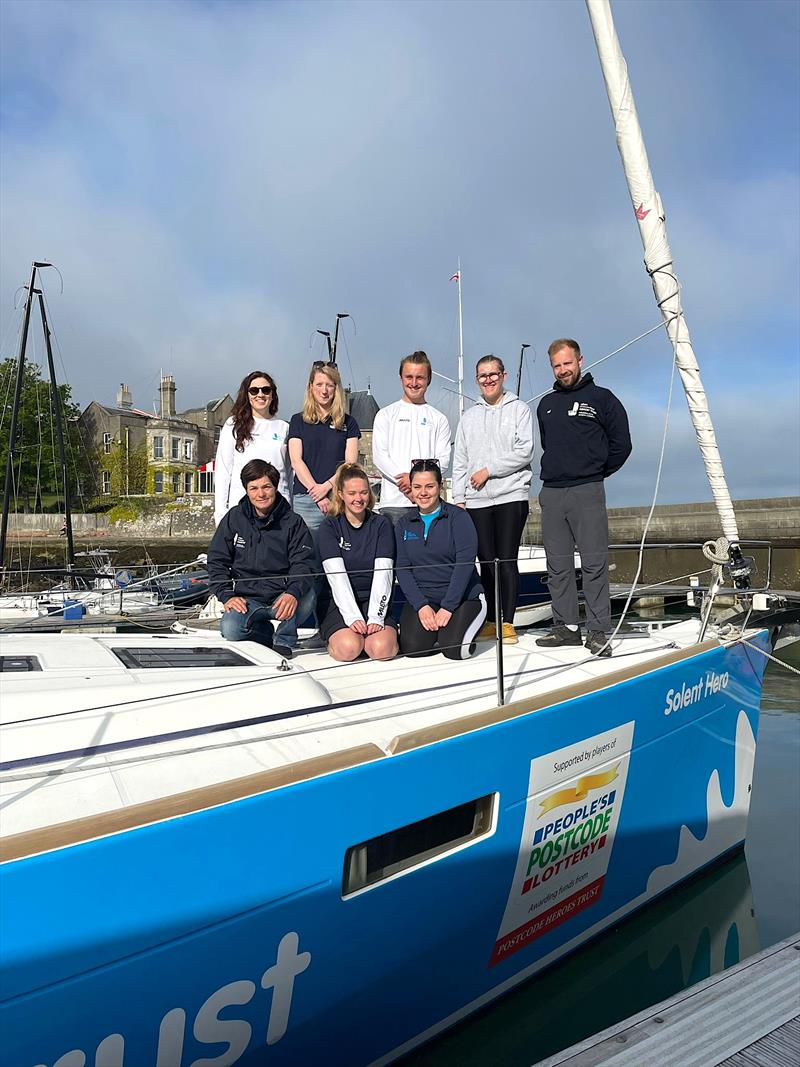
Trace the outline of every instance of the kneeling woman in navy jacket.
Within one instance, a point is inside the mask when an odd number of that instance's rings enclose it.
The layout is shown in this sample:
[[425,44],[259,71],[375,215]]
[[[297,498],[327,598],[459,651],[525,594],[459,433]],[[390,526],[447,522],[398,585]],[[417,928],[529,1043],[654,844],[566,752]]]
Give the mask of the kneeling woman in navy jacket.
[[397,652],[396,624],[389,616],[393,580],[394,538],[390,520],[374,512],[375,500],[364,470],[356,464],[343,463],[334,474],[330,507],[318,530],[318,548],[329,586],[320,592],[317,609],[320,621],[320,634],[327,642],[329,654],[338,661],[353,661],[365,650],[370,659],[384,660],[393,658]]
[[406,599],[400,622],[400,647],[404,654],[424,654],[440,651],[450,659],[465,659],[475,653],[477,635],[486,617],[487,610],[485,598],[475,564],[478,547],[477,533],[471,518],[464,510],[441,500],[441,470],[434,460],[419,460],[410,469],[411,496],[418,512],[401,518],[395,528],[397,544],[397,578]]

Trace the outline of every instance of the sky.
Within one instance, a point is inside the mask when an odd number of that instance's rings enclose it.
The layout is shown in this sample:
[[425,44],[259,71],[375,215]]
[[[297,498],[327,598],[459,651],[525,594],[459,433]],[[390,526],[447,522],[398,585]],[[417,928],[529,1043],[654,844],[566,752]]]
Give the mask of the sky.
[[[15,355],[20,325],[19,294],[35,258],[58,265],[42,277],[63,370],[78,402],[114,403],[120,382],[129,383],[136,407],[153,410],[160,371],[175,375],[179,411],[231,392],[251,369],[268,370],[278,382],[282,417],[299,410],[310,362],[324,355],[318,329],[332,329],[336,312],[348,312],[338,355],[344,381],[388,404],[399,397],[398,360],[422,347],[442,375],[455,378],[458,343],[456,285],[448,280],[461,260],[467,395],[476,358],[491,351],[505,359],[515,389],[520,345],[528,343],[521,395],[526,400],[551,387],[546,345],[559,335],[578,338],[589,364],[659,323],[623,175],[586,9],[581,0],[406,2],[286,2],[5,0],[0,6],[0,357]],[[736,499],[800,494],[800,5],[793,0],[617,0],[613,7],[656,183],[662,198],[687,321],[709,398],[731,494]],[[672,351],[660,329],[597,368],[595,378],[618,394],[629,414],[635,451],[606,487],[610,506],[646,505],[653,499],[667,411]],[[711,499],[680,386],[676,383],[657,501],[671,503]],[[452,383],[436,377],[427,397],[456,423],[457,401]],[[29,355],[43,358],[38,335]]]

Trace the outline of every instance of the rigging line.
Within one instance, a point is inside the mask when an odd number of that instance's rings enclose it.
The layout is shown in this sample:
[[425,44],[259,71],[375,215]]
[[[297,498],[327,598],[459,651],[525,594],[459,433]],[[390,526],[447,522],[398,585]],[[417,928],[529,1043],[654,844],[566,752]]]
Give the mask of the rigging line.
[[653,496],[649,512],[644,527],[640,545],[636,571],[621,615],[611,636],[604,647],[608,647],[622,625],[629,609],[643,565],[644,547],[658,497],[667,441],[675,375],[677,363],[677,349],[673,345],[673,357],[668,392],[664,425]]
[[[75,485],[79,492],[79,499],[83,510],[85,511],[85,499],[78,473],[78,464],[72,439],[72,435],[69,431],[69,420],[65,418],[64,433],[69,460],[65,465],[67,469],[66,476],[69,477],[69,462],[71,460]],[[53,341],[65,384],[69,382],[69,378],[58,336],[55,330],[52,310],[43,286],[42,287],[42,297],[44,301],[50,329],[51,340]],[[79,444],[82,448],[90,465],[92,461],[82,435],[79,435]],[[63,291],[63,278],[62,280],[62,293]]]
[[357,381],[350,355],[349,347],[344,329],[340,330],[340,340],[343,341],[351,378],[355,387]]
[[[19,339],[23,320],[24,301],[18,305],[14,305],[12,313],[8,319],[4,329],[0,343],[0,355],[7,350],[9,338],[13,330]],[[15,343],[15,351],[17,351],[19,346]],[[14,355],[6,358],[16,358]]]
[[767,652],[759,646],[743,637],[739,636],[727,642],[721,642],[727,647],[731,646],[737,643],[741,643],[758,652],[767,659],[777,664],[792,673],[800,675],[800,669],[797,668],[772,654]]
[[[103,754],[108,751],[122,751],[166,741],[227,731],[311,714],[315,712],[334,711],[353,705],[374,704],[398,697],[418,695],[419,690],[410,690],[404,693],[393,695],[380,695],[301,709],[239,721],[215,724],[144,738],[136,738],[63,752],[28,757],[0,764],[0,772],[15,767],[29,766],[73,758],[84,758]],[[433,709],[429,708],[411,708],[356,720],[348,719],[315,725],[304,730],[291,731],[254,738],[240,738],[233,741],[166,752],[161,755],[154,754],[83,768],[65,768],[33,775],[3,777],[4,782],[53,776],[81,771],[97,771],[98,766],[112,768],[130,763],[217,750],[314,733],[379,722],[410,715],[422,714]],[[577,662],[556,667],[530,668],[515,675],[515,679],[528,674],[550,671],[548,677],[552,678],[596,659],[592,654]],[[470,684],[495,683],[495,676],[486,677],[425,689],[426,694],[440,689],[457,688]],[[450,706],[494,695],[494,689],[468,694],[450,702]],[[675,648],[674,642],[667,642],[647,650],[653,652]],[[541,679],[531,679],[522,683],[512,682],[511,687],[515,691],[525,685],[535,684]],[[618,659],[642,655],[641,650],[618,654]],[[75,709],[64,714],[77,714],[84,709]],[[30,720],[18,720],[6,725],[16,725]],[[118,705],[108,705],[108,709],[113,710]]]
[[[681,316],[682,312],[679,311],[674,314],[643,333],[633,338],[618,348],[586,366],[583,371],[587,372],[616,355],[661,329],[666,327],[673,321]],[[529,404],[544,397],[553,390],[549,388],[543,392],[533,396],[528,400],[524,402]]]

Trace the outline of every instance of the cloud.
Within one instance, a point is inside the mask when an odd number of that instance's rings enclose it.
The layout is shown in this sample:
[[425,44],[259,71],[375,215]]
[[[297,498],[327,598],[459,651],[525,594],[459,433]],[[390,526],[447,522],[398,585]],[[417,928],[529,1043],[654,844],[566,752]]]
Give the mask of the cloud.
[[[50,256],[65,275],[64,297],[47,281],[50,306],[74,391],[80,400],[112,400],[120,380],[131,382],[137,402],[147,404],[160,367],[176,374],[179,404],[189,406],[234,389],[242,375],[258,364],[277,373],[284,415],[298,409],[316,327],[330,328],[336,310],[351,312],[342,367],[355,386],[370,384],[382,404],[395,399],[398,357],[423,346],[444,374],[456,372],[455,287],[447,281],[462,257],[467,363],[492,350],[514,365],[523,340],[539,350],[528,395],[548,387],[545,347],[553,335],[576,335],[596,357],[658,322],[621,172],[588,22],[581,4],[387,3],[7,3],[2,5],[2,198],[0,202],[0,303],[4,318],[34,256]],[[616,14],[685,291],[687,314],[724,438],[765,446],[776,459],[768,480],[775,492],[794,492],[791,458],[784,455],[764,349],[781,378],[785,397],[797,392],[798,304],[797,166],[785,145],[796,143],[797,99],[784,89],[796,75],[783,14],[771,21],[739,4],[708,56],[711,5],[682,4],[668,19],[652,5],[617,5]],[[637,451],[611,486],[631,503],[645,502],[658,446],[649,420],[636,415],[663,394],[671,352],[661,336],[604,365],[598,378],[619,393],[632,413]],[[760,113],[759,153],[751,153],[743,116]],[[439,380],[430,397],[454,417],[456,400]],[[728,68],[745,41],[757,43],[746,65]]]

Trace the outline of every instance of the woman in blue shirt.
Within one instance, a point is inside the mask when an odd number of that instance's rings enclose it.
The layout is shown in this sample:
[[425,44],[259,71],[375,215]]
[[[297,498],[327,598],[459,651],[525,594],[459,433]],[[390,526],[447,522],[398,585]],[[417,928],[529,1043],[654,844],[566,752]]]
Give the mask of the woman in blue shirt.
[[318,531],[318,547],[329,588],[321,591],[318,601],[319,633],[327,641],[329,655],[339,661],[353,661],[365,650],[370,659],[385,660],[397,654],[397,638],[394,620],[389,615],[393,577],[394,535],[392,525],[386,517],[374,512],[375,500],[364,469],[355,464],[343,464],[335,474],[329,510]]
[[442,473],[435,460],[419,460],[410,469],[411,495],[418,511],[400,519],[395,528],[397,548],[397,578],[406,600],[400,619],[400,647],[403,654],[422,655],[440,651],[448,658],[463,659],[475,654],[477,636],[486,617],[486,600],[475,565],[478,546],[477,533],[471,518],[464,510],[441,500]]

